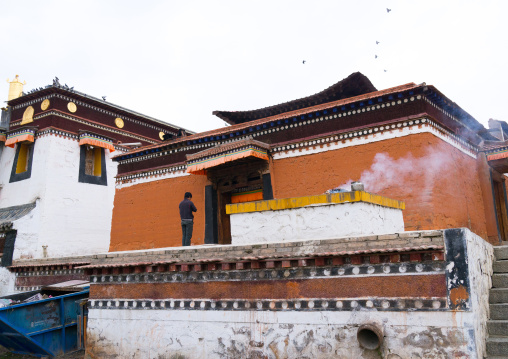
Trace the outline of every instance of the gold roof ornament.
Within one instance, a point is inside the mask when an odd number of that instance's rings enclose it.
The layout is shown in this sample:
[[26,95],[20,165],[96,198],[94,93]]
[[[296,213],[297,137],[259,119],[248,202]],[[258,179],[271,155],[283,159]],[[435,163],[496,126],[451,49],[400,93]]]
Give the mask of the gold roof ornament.
[[41,110],[45,111],[46,110],[48,109],[50,104],[50,100],[48,99],[44,99],[46,100],[42,101],[41,106]]
[[120,118],[116,118],[114,122],[115,122],[115,125],[119,128],[123,128],[124,126],[124,121]]
[[75,113],[77,111],[77,107],[75,103],[71,102],[70,101],[67,105],[68,110],[73,113]]
[[7,81],[10,84],[9,89],[8,97],[8,101],[15,99],[22,96],[23,90],[23,86],[26,85],[26,81],[21,82],[19,79],[19,75],[16,75],[14,79],[10,82],[8,78]]
[[33,122],[34,109],[33,106],[28,106],[25,110],[23,114],[22,123],[21,121],[20,125],[25,125],[25,124]]

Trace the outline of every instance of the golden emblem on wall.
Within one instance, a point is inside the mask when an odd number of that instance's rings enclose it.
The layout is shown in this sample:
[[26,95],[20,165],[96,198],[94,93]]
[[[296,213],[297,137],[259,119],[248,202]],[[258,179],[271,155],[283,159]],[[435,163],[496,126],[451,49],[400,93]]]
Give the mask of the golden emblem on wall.
[[32,106],[28,106],[25,111],[24,111],[22,120],[20,124],[21,125],[22,125],[33,122],[34,109]]
[[77,111],[77,107],[75,103],[71,102],[69,102],[67,106],[68,110],[73,113]]
[[159,132],[159,138],[162,140],[164,140],[164,137],[165,133],[163,132]]
[[45,99],[41,104],[41,110],[45,111],[46,110],[47,110],[50,104],[50,103],[49,99]]
[[124,121],[120,118],[116,118],[115,121],[115,125],[119,128],[123,128],[124,126]]

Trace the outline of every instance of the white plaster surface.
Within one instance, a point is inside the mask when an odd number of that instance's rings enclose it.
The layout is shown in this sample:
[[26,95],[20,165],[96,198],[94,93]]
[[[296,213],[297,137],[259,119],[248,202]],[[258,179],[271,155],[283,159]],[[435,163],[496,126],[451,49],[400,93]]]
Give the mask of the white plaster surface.
[[31,178],[9,184],[10,175],[16,149],[6,147],[0,159],[0,183],[4,186],[0,192],[0,208],[30,203],[37,200],[37,208],[14,224],[18,232],[15,244],[14,259],[43,258],[42,246],[47,245],[48,257],[58,257],[93,254],[107,251],[109,246],[115,182],[114,178],[117,173],[117,164],[111,161],[111,155],[108,150],[105,151],[108,186],[78,183],[80,152],[79,141],[52,135],[46,135],[35,140]]
[[347,236],[356,236],[404,232],[402,210],[361,202],[335,204],[315,205],[291,209],[233,214],[230,217],[232,241],[232,245],[240,245],[250,243],[279,242],[283,241],[306,240],[326,238],[335,238]]
[[37,257],[41,224],[41,200],[37,198],[35,208],[30,211],[29,213],[15,221],[13,221],[13,229],[17,230],[13,256],[13,260],[26,259],[31,259]]
[[346,139],[345,143],[342,143],[342,140],[337,143],[329,143],[329,146],[323,146],[322,149],[319,145],[314,148],[301,148],[295,148],[286,152],[277,152],[272,155],[274,160],[301,156],[330,151],[348,147],[363,145],[369,143],[377,142],[389,139],[398,138],[421,133],[430,133],[451,145],[472,158],[476,159],[476,155],[472,150],[468,149],[457,141],[455,141],[448,135],[446,135],[441,131],[427,123],[421,126],[416,125],[392,129],[382,132],[378,132]]
[[[471,332],[467,326],[471,312],[379,312],[375,311],[323,312],[211,311],[175,310],[156,310],[90,309],[88,319],[87,350],[98,358],[199,358],[314,358],[318,359],[385,358],[391,359],[428,358],[477,358],[473,348],[469,346]],[[365,350],[360,347],[356,338],[359,325],[372,320],[383,323],[385,332],[384,342],[379,351]]]
[[492,280],[494,256],[493,246],[467,229],[465,231],[467,247],[467,257],[471,295],[471,306],[475,336],[475,343],[478,358],[483,358],[486,354],[487,321],[489,316],[489,291],[492,286]]
[[7,268],[1,267],[0,268],[0,297],[15,293],[15,273],[10,272]]

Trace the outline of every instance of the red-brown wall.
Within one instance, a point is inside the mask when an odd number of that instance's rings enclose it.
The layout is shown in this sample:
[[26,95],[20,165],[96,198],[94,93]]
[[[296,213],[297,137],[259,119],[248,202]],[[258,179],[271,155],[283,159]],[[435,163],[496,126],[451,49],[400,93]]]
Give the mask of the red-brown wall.
[[183,199],[185,192],[191,192],[193,196],[192,200],[198,209],[195,215],[193,235],[191,240],[192,244],[204,244],[204,226],[205,222],[204,207],[204,197],[206,181],[206,176],[191,175],[186,176],[144,183],[116,190],[113,213],[111,235],[110,251],[116,251],[181,246],[182,240],[182,235],[178,205]]
[[[391,159],[385,170],[379,171],[384,179],[385,186],[377,181],[365,183],[365,189],[387,197],[405,201],[406,207],[403,213],[406,230],[421,230],[466,227],[483,237],[487,238],[485,215],[481,189],[476,169],[476,160],[470,157],[432,134],[423,133],[315,154],[277,160],[273,161],[272,183],[275,198],[296,197],[323,193],[327,190],[338,186],[350,180],[359,180],[365,170],[369,170],[373,164],[376,154],[384,153]],[[408,170],[410,164],[414,167]],[[429,158],[427,162],[422,158]]]
[[[484,238],[488,238],[482,190],[477,171],[476,160],[432,134],[423,133],[304,156],[274,160],[271,166],[272,182],[275,198],[285,198],[321,194],[348,181],[361,179],[363,172],[372,168],[378,153],[388,159],[386,167],[379,171],[385,180],[365,181],[366,190],[391,198],[405,201],[406,207],[403,213],[406,231],[466,227]],[[186,191],[193,192],[193,201],[197,207],[192,244],[204,244],[204,194],[207,176],[192,175],[140,184],[116,190],[113,214],[110,251],[156,248],[181,245],[181,230],[178,205]]]

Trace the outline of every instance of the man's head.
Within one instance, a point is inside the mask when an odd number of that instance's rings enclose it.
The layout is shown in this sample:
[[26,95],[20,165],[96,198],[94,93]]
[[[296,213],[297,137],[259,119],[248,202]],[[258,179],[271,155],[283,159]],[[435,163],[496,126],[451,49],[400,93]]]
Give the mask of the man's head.
[[185,199],[189,199],[192,198],[192,194],[190,192],[186,192],[184,196]]

